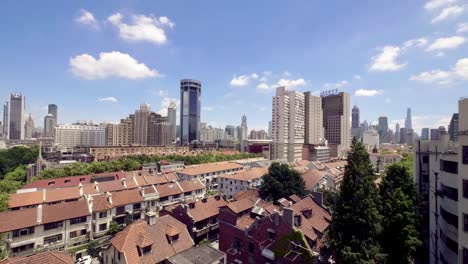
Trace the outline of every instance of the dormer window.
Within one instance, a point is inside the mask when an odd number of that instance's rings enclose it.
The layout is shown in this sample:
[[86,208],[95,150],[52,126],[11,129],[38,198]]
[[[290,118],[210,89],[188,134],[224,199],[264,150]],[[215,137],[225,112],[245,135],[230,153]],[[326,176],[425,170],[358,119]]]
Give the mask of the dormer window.
[[142,254],[145,255],[151,253],[151,247],[152,249],[151,245],[149,246],[143,247],[142,250]]
[[295,216],[294,217],[294,225],[299,227],[300,225],[301,227],[301,216],[299,215]]
[[166,229],[166,237],[167,239],[169,244],[172,244],[178,241],[179,237],[180,231],[174,227],[170,225],[168,225]]

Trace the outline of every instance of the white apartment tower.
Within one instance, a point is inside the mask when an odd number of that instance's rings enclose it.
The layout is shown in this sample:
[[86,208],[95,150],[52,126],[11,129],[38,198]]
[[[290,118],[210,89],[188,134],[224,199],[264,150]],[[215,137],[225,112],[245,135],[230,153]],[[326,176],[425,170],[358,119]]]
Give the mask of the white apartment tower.
[[66,125],[60,125],[55,127],[55,142],[59,149],[71,149],[77,146],[106,146],[106,130],[104,126],[89,124],[84,124],[76,123],[78,124]]
[[311,92],[304,92],[305,102],[305,144],[320,144],[324,137],[323,121],[322,100],[320,97],[311,95]]
[[170,135],[169,133],[170,142],[175,142],[176,138],[176,113],[177,107],[176,103],[172,102],[169,106],[167,110],[168,111],[167,116],[167,120],[170,125]]
[[273,98],[272,107],[272,119],[273,159],[285,159],[289,161],[302,160],[302,150],[304,142],[305,128],[305,100],[304,94],[296,91],[290,91],[285,87],[278,87],[276,90],[276,94]]

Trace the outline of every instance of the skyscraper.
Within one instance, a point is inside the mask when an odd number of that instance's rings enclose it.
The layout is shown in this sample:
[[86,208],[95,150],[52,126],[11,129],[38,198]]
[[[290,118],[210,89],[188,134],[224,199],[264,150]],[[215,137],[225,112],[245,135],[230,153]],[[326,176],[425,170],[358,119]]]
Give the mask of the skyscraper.
[[151,113],[149,104],[142,104],[141,106],[140,104],[140,109],[135,112],[134,129],[134,143],[140,145],[144,145],[142,146],[148,145],[148,136],[149,118]]
[[395,137],[394,142],[395,144],[399,144],[400,142],[400,124],[397,122],[395,125]]
[[352,137],[354,137],[358,139],[361,138],[361,134],[360,121],[360,112],[359,108],[355,105],[352,109],[352,122],[351,129]]
[[176,138],[176,112],[177,108],[176,103],[172,102],[169,106],[168,109],[168,113],[167,120],[170,125],[170,140],[171,142],[175,142]]
[[421,138],[419,139],[424,140],[429,140],[430,136],[429,137],[429,133],[430,135],[429,130],[430,132],[429,128],[422,128],[421,133]]
[[325,137],[328,141],[330,149],[330,156],[334,157],[341,156],[345,156],[350,146],[351,141],[350,116],[350,94],[343,92],[338,93],[322,94],[323,124],[324,122]]
[[180,83],[180,90],[181,94],[180,101],[180,125],[181,143],[182,145],[189,144],[193,141],[199,140],[200,134],[200,124],[201,102],[201,82],[196,80],[188,79],[183,79]]
[[3,128],[2,126],[3,134],[3,139],[8,139],[9,128],[9,119],[8,121],[9,115],[9,101],[6,101],[3,108]]
[[323,140],[324,136],[323,121],[322,100],[320,97],[312,95],[312,92],[304,92],[305,102],[305,144],[319,144],[321,140]]
[[270,139],[272,136],[272,121],[269,121],[268,124],[268,135]]
[[8,113],[10,114],[8,118],[9,122],[9,128],[8,139],[23,140],[25,136],[25,131],[24,127],[25,121],[24,115],[25,103],[25,97],[20,93],[10,93],[9,109]]
[[378,120],[378,129],[379,139],[380,143],[387,143],[389,142],[388,135],[388,118],[385,116],[380,116]]
[[248,134],[247,117],[245,113],[242,115],[241,130],[241,136],[240,140],[247,140],[248,138]]
[[407,115],[405,121],[405,127],[407,130],[412,129],[412,123],[411,112],[411,108],[407,108]]
[[449,127],[449,133],[451,142],[452,141],[458,141],[459,120],[459,115],[458,113],[454,113],[452,116]]
[[285,159],[289,161],[293,161],[302,159],[302,150],[304,142],[305,124],[305,105],[304,94],[296,91],[290,91],[285,87],[278,87],[276,90],[276,94],[273,98],[272,106],[272,119],[273,159]]
[[55,116],[49,112],[44,119],[44,136],[47,137],[54,137],[55,128],[57,125],[57,120]]
[[56,104],[49,104],[48,107],[48,114],[52,114],[55,118],[56,119],[56,123],[54,124],[57,124],[58,120],[58,108]]
[[29,116],[25,123],[25,138],[29,139],[33,138],[34,126],[34,122],[32,117],[30,113]]

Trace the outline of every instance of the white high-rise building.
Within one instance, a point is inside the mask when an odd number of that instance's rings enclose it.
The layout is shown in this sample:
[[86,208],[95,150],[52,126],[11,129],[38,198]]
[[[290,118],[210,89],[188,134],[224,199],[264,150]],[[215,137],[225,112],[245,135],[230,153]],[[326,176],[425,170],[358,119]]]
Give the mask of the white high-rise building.
[[32,117],[30,113],[29,116],[27,120],[26,119],[25,128],[25,137],[26,139],[30,139],[33,138],[34,124],[33,118]]
[[315,144],[317,145],[323,142],[324,136],[323,121],[322,100],[320,97],[311,95],[311,92],[304,92],[305,100],[305,144]]
[[272,159],[285,159],[289,161],[302,160],[302,150],[304,142],[305,132],[305,99],[304,94],[296,91],[290,91],[285,87],[278,87],[276,90],[276,94],[273,98],[272,107],[272,132],[273,146]]
[[176,138],[176,112],[177,108],[176,103],[172,102],[169,106],[168,109],[167,118],[168,122],[170,125],[170,133],[169,137],[171,142],[175,142]]
[[148,145],[148,135],[149,117],[151,113],[149,104],[143,104],[139,107],[141,108],[135,112],[134,127],[134,143],[140,145],[144,146]]
[[106,130],[104,126],[97,125],[91,124],[85,124],[77,123],[70,125],[60,125],[55,128],[55,142],[58,146],[59,149],[70,149],[76,146],[106,146]]

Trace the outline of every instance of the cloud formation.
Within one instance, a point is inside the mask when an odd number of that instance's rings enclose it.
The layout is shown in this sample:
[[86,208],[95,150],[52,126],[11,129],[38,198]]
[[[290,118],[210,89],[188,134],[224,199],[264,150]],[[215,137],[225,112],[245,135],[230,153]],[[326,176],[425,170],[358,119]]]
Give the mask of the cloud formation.
[[359,89],[355,91],[354,95],[360,97],[371,97],[383,94],[384,92],[383,90],[369,89]]
[[75,22],[85,25],[97,26],[97,22],[98,23],[93,14],[85,9],[80,9],[79,13],[80,13],[78,17],[75,18]]
[[457,80],[468,80],[468,58],[462,58],[457,61],[453,67],[449,70],[442,70],[438,69],[430,71],[422,72],[416,75],[411,76],[409,80],[416,81],[426,83],[437,83],[442,85],[451,83]]
[[432,10],[448,5],[453,3],[457,1],[458,0],[429,0],[424,6],[425,9],[428,10]]
[[108,102],[117,103],[118,101],[119,100],[115,97],[112,96],[110,97],[99,98],[98,101],[100,102]]
[[103,79],[111,77],[117,77],[129,79],[139,79],[159,77],[161,75],[155,70],[150,68],[144,64],[139,62],[128,54],[117,51],[110,52],[102,52],[99,54],[99,58],[95,58],[91,55],[85,53],[77,56],[70,59],[70,69],[73,74],[78,77],[86,80]]
[[286,79],[282,78],[278,81],[277,86],[285,86],[291,88],[297,87],[300,86],[304,86],[306,85],[306,81],[302,78],[294,79]]
[[440,50],[449,49],[454,49],[463,44],[466,42],[466,38],[461,36],[451,36],[453,37],[439,38],[433,41],[433,43],[425,50],[428,51]]
[[463,6],[455,5],[454,6],[450,6],[443,9],[437,16],[432,19],[431,23],[437,23],[445,20],[451,18],[455,17],[459,15],[464,12],[464,8]]
[[255,80],[259,78],[259,76],[255,73],[253,73],[251,74],[237,76],[234,76],[230,83],[231,86],[235,86],[240,87],[249,85],[252,80]]
[[385,46],[378,55],[371,58],[372,63],[369,69],[371,71],[397,71],[403,69],[406,65],[406,63],[398,63],[397,59],[401,54],[401,48],[397,46]]
[[119,35],[122,39],[133,42],[149,42],[155,44],[164,44],[167,42],[167,38],[165,28],[172,28],[176,25],[167,17],[163,16],[158,18],[156,17],[137,14],[131,16],[131,23],[123,23],[123,15],[120,13],[114,13],[106,19],[113,25],[119,29]]

